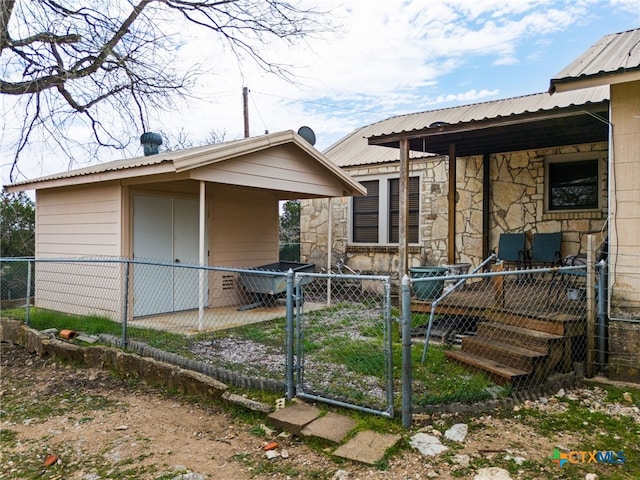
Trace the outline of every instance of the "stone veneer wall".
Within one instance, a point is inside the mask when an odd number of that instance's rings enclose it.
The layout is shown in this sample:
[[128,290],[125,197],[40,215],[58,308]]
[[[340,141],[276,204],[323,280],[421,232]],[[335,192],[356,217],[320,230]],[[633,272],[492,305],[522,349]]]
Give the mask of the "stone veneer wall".
[[[586,239],[588,234],[601,232],[605,224],[607,210],[606,143],[491,155],[491,179],[489,249],[497,248],[500,233],[525,231],[530,239],[534,232],[563,231],[562,256],[586,252]],[[544,213],[544,156],[596,151],[603,155],[603,208],[597,212],[568,212]],[[448,159],[435,156],[433,160],[414,160],[411,164],[411,175],[420,174],[423,179],[421,185],[420,244],[409,246],[409,266],[438,265],[446,263],[448,246]],[[483,170],[481,157],[458,158],[457,170],[456,262],[466,262],[477,266],[486,256],[482,250],[482,186]],[[333,264],[342,255],[347,255],[347,264],[352,268],[379,274],[395,274],[398,268],[398,250],[396,245],[349,245],[350,198],[337,198],[332,200],[332,234]],[[328,199],[323,199],[301,200],[301,260],[315,263],[319,267],[326,267],[328,232]],[[388,164],[349,169],[349,173],[356,179],[373,175],[399,174],[399,163]]]

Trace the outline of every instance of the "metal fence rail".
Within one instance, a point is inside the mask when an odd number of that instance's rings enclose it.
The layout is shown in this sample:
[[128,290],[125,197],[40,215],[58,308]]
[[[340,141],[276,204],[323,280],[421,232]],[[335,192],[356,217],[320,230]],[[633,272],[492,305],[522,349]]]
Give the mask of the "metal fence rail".
[[268,381],[270,386],[281,385],[288,399],[296,395],[391,417],[400,408],[404,417],[431,405],[487,399],[544,382],[549,377],[583,371],[588,375],[605,370],[608,361],[606,291],[606,266],[581,266],[500,272],[500,264],[492,265],[490,272],[405,279],[401,291],[401,305],[392,306],[390,277],[337,273],[313,273],[313,266],[296,262],[282,262],[251,269],[164,263],[151,260],[112,258],[52,259],[4,259],[0,260],[1,309],[24,308],[27,324],[43,311],[65,312],[88,323],[94,332],[116,335],[124,348],[133,343],[178,355],[186,366],[196,363],[206,372],[226,371],[241,377]]

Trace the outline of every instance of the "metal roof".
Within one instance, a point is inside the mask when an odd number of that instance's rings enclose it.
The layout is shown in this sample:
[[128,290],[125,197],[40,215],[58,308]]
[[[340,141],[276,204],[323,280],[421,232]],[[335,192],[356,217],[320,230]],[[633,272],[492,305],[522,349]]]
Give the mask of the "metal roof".
[[409,138],[413,158],[430,154],[448,155],[450,144],[456,144],[456,156],[465,156],[604,141],[608,139],[608,125],[600,117],[608,118],[609,89],[605,86],[555,94],[541,93],[450,108],[397,116],[358,129],[327,149],[324,154],[339,166],[348,167],[398,161],[399,155],[397,151],[385,147],[397,147],[400,138]]
[[604,36],[586,51],[551,79],[550,88],[552,92],[559,88],[563,83],[572,83],[598,77],[606,77],[634,72],[640,72],[640,29],[635,29]]
[[107,162],[83,168],[58,173],[33,179],[16,182],[5,187],[11,191],[44,188],[54,184],[59,186],[100,181],[114,177],[108,174],[121,174],[122,179],[136,176],[183,172],[285,144],[293,144],[339,178],[350,195],[366,194],[366,189],[337,166],[299,135],[291,130],[254,137],[146,156]]

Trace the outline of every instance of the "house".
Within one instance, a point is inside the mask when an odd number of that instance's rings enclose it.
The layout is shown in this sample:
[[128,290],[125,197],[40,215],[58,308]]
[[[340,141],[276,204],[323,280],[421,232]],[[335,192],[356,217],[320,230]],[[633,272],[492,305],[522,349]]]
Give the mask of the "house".
[[606,35],[550,80],[550,90],[554,95],[564,92],[580,92],[587,88],[606,86],[610,91],[610,114],[608,123],[610,127],[609,160],[610,209],[608,230],[609,234],[609,373],[611,378],[640,381],[640,326],[637,322],[640,315],[640,189],[638,182],[640,175],[640,29]]
[[[57,258],[104,258],[105,263],[82,272],[82,277],[62,272],[63,264],[38,262],[36,266],[36,306],[74,314],[99,314],[118,319],[125,275],[119,265],[107,263],[109,259],[132,258],[187,264],[244,268],[271,264],[279,261],[279,200],[339,197],[365,194],[365,189],[292,130],[228,142],[110,162],[15,183],[5,187],[9,192],[36,190],[36,255],[38,259]],[[193,275],[194,288],[179,293],[171,269],[137,264],[133,273],[134,291],[130,315],[141,316],[203,307],[216,307],[235,303],[233,292],[222,292],[234,284],[219,271],[210,271],[205,279],[205,299],[199,295],[197,270],[183,270],[184,275]],[[68,281],[60,282],[61,275],[67,275]],[[143,295],[152,290],[155,296]]]
[[[467,263],[478,266],[497,246],[502,232],[526,232],[530,239],[534,232],[563,231],[562,254],[585,253],[587,234],[605,235],[608,206],[607,173],[608,147],[608,88],[597,87],[576,92],[550,94],[544,93],[393,117],[354,131],[328,149],[324,154],[366,187],[367,197],[332,199],[330,216],[327,199],[310,199],[301,203],[302,258],[321,264],[327,260],[327,219],[332,217],[331,240],[333,258],[346,256],[351,267],[358,270],[397,274],[402,260],[398,226],[399,207],[398,192],[401,164],[398,148],[401,138],[408,138],[409,193],[407,266]],[[588,197],[559,200],[552,194],[571,182],[581,182]]]
[[[636,182],[640,175],[640,29],[607,35],[553,78],[548,92],[514,98],[393,117],[352,132],[325,152],[327,157],[346,170],[369,190],[366,197],[336,200],[312,199],[302,202],[302,257],[320,263],[330,249],[333,257],[344,256],[353,269],[402,274],[411,266],[465,263],[477,265],[497,246],[500,233],[525,232],[529,239],[537,232],[562,232],[561,256],[586,253],[587,238],[594,234],[600,244],[608,241],[608,313],[609,375],[616,379],[640,381],[640,253],[640,190]],[[398,212],[405,204],[408,223],[403,235],[399,230]],[[407,185],[404,199],[396,185],[402,181]]]

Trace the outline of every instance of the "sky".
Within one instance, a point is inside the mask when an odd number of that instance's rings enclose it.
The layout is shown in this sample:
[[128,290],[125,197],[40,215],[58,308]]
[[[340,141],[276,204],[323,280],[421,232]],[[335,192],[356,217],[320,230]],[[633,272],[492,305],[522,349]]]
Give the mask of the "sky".
[[[198,78],[194,94],[185,102],[168,111],[158,113],[152,120],[151,129],[173,136],[183,133],[191,142],[199,143],[214,131],[229,141],[244,137],[242,88],[248,87],[248,113],[251,136],[309,126],[316,134],[316,148],[323,151],[357,128],[397,115],[444,108],[542,92],[548,89],[550,79],[604,35],[640,27],[640,0],[572,0],[566,1],[518,0],[300,0],[302,4],[329,11],[338,30],[289,46],[274,44],[273,49],[263,52],[271,59],[292,65],[296,82],[291,83],[265,73],[249,63],[238,65],[235,57],[216,48],[203,48],[202,38],[196,33],[185,39],[180,56],[182,62],[197,61],[207,66],[208,73]],[[40,145],[21,161],[22,180],[88,165],[80,150],[73,164],[46,153],[54,148]],[[103,151],[99,161],[143,155],[141,147],[134,141],[127,152]],[[8,183],[10,163],[0,163],[2,184]],[[6,150],[0,144],[0,158],[7,160]],[[3,129],[11,127],[5,117]],[[81,142],[84,133],[76,132]],[[141,132],[132,132],[132,137],[138,137]]]

